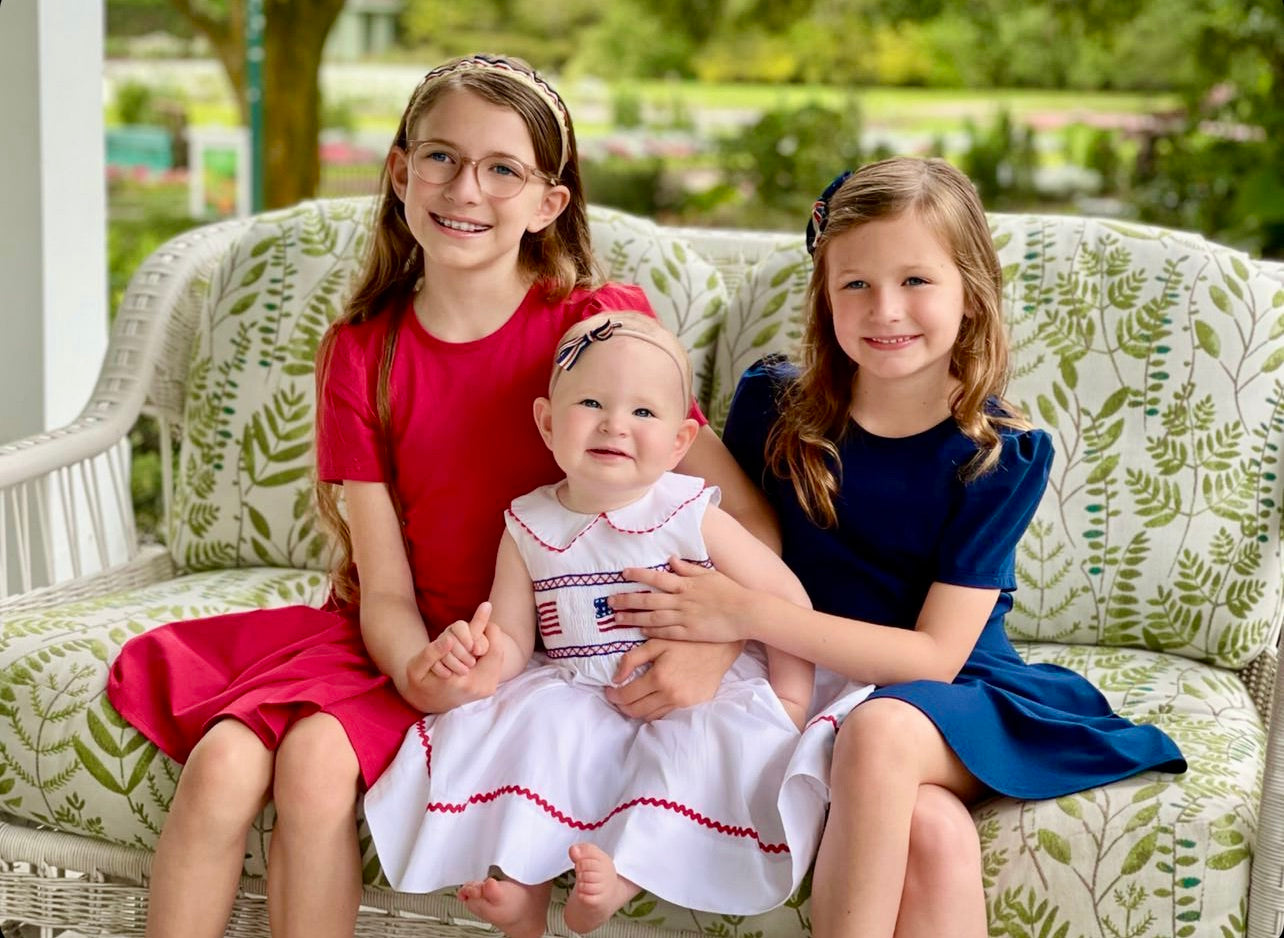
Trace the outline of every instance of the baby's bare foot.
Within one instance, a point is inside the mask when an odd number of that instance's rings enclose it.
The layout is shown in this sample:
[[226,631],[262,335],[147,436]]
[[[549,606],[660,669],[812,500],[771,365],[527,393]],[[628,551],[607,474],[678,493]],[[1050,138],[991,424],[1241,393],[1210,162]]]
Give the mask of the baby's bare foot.
[[500,881],[492,877],[484,881],[468,883],[459,888],[457,896],[475,915],[496,927],[511,938],[540,938],[544,934],[547,911],[552,884],[546,883],[530,886],[509,880]]
[[595,844],[581,843],[570,847],[569,854],[575,870],[575,884],[565,906],[564,917],[567,926],[574,932],[586,934],[600,927],[617,911],[640,891],[639,887],[618,874],[611,858]]

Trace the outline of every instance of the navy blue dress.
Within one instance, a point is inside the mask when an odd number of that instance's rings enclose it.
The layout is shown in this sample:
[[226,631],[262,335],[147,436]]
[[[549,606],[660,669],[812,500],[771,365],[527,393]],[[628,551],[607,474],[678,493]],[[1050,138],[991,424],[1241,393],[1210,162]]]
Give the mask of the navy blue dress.
[[1149,770],[1184,772],[1187,765],[1175,743],[1156,726],[1135,724],[1113,713],[1104,696],[1083,676],[1054,664],[1026,665],[1010,643],[1002,624],[1015,588],[1015,550],[1044,492],[1053,455],[1051,439],[1043,430],[1005,431],[998,468],[965,485],[957,475],[976,448],[951,419],[904,439],[874,436],[853,423],[839,446],[842,469],[836,528],[824,529],[813,524],[796,500],[792,485],[765,468],[764,444],[777,415],[777,392],[795,375],[791,366],[775,360],[754,364],[740,380],[724,433],[725,443],[752,480],[762,485],[781,522],[784,559],[804,583],[816,610],[893,627],[912,629],[932,582],[1001,590],[997,602],[968,660],[953,683],[922,680],[880,687],[869,697],[893,697],[912,704],[929,717],[970,772],[995,792],[1024,799],[1053,798]]

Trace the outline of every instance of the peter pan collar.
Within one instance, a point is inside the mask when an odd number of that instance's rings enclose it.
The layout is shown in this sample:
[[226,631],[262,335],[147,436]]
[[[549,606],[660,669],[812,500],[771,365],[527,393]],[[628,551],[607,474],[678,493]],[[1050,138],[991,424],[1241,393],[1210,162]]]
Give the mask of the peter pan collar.
[[563,482],[543,486],[513,501],[507,512],[545,547],[559,552],[567,549],[578,539],[599,523],[604,523],[624,534],[648,534],[664,526],[686,507],[700,499],[706,489],[715,505],[719,497],[717,486],[706,486],[702,478],[668,472],[641,498],[623,507],[594,515],[573,512],[558,501],[557,491]]

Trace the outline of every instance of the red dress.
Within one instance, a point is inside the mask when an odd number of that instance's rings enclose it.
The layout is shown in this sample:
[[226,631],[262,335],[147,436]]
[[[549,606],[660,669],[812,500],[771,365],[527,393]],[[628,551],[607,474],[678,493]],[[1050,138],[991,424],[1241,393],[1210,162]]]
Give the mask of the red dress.
[[[562,477],[533,422],[532,400],[546,394],[555,343],[570,324],[607,309],[652,311],[640,287],[608,283],[594,291],[580,290],[552,304],[534,287],[507,322],[495,332],[475,342],[447,343],[430,335],[410,310],[404,315],[389,383],[396,487],[404,513],[417,604],[430,635],[457,619],[468,619],[489,593],[505,507],[517,496]],[[208,727],[225,716],[241,720],[272,750],[295,721],[320,710],[341,722],[358,758],[365,786],[372,784],[397,752],[406,730],[419,718],[368,656],[361,638],[356,608],[342,608],[332,600],[322,608],[295,606],[171,623],[130,639],[112,666],[106,693],[118,711],[169,756],[183,763]],[[339,329],[317,423],[318,474],[321,480],[389,482],[374,406],[379,358],[391,315]]]

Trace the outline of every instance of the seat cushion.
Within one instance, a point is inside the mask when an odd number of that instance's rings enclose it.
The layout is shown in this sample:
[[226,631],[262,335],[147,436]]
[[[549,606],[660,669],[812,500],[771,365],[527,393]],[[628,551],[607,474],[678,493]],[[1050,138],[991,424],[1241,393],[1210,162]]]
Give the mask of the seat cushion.
[[153,585],[54,608],[8,617],[0,639],[0,807],[7,815],[72,832],[149,848],[156,844],[178,777],[179,768],[121,719],[103,695],[109,666],[123,643],[136,634],[171,621],[263,607],[322,603],[327,591],[326,577],[320,572],[259,567],[192,574]]

